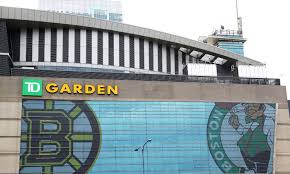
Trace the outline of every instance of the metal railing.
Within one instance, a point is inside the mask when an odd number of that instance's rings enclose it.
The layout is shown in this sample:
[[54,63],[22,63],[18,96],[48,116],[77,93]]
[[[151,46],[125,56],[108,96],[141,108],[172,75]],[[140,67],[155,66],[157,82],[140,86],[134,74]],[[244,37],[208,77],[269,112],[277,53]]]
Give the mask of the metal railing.
[[36,70],[24,69],[13,68],[11,71],[12,76],[22,76],[45,77],[68,78],[98,79],[102,79],[125,80],[130,80],[153,81],[161,81],[184,82],[188,82],[207,83],[230,84],[243,84],[266,85],[280,85],[280,79],[264,78],[252,78],[232,77],[216,76],[218,77],[206,76],[198,76],[176,75],[169,75],[147,74],[121,73],[86,72],[59,71],[43,70]]

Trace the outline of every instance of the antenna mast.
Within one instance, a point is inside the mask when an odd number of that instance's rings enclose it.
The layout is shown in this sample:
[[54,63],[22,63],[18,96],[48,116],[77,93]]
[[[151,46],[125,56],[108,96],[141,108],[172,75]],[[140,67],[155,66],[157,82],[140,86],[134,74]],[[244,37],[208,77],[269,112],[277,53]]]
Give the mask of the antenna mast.
[[238,0],[236,0],[236,10],[237,18],[238,30],[238,34],[243,35],[242,24],[242,17],[239,17]]

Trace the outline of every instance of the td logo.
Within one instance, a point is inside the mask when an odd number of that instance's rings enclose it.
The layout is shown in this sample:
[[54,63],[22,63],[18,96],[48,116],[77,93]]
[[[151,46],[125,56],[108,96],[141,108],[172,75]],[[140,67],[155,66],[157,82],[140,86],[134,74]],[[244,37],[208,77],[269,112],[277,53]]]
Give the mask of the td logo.
[[22,82],[22,96],[42,96],[42,80],[36,79],[23,79]]

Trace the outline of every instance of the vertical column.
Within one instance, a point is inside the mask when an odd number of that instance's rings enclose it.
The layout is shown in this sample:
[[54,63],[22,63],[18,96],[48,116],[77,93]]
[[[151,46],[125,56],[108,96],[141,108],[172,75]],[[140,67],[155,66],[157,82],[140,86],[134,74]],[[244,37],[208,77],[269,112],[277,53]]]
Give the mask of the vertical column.
[[125,57],[124,61],[125,59],[124,63],[125,61],[125,67],[130,67],[130,50],[129,37],[130,36],[126,35],[124,37],[124,45]]
[[73,29],[69,29],[69,49],[68,47],[69,51],[69,63],[73,63],[75,59],[75,52],[74,54],[75,48],[75,30]]
[[166,45],[162,45],[162,72],[167,73],[167,54]]
[[38,28],[34,28],[33,30],[32,43],[32,61],[34,62],[38,62],[39,54],[39,30]]
[[81,64],[85,64],[86,62],[86,30],[82,29],[80,31],[80,62]]
[[175,49],[174,48],[170,48],[170,55],[171,69],[170,73],[173,74],[175,74]]
[[178,74],[181,75],[183,74],[183,70],[182,57],[182,52],[180,51],[178,51]]
[[98,32],[95,30],[93,30],[92,33],[92,64],[98,64]]
[[63,30],[62,28],[58,28],[57,31],[57,62],[63,62]]
[[109,65],[109,56],[108,51],[109,49],[108,32],[103,32],[103,64],[105,65]]
[[118,68],[119,64],[119,34],[115,33],[114,34],[114,66],[117,66]]
[[149,70],[150,69],[149,66],[149,56],[150,58],[149,53],[149,44],[148,40],[144,40],[144,68],[145,70]]
[[26,28],[22,28],[20,32],[20,62],[25,62],[26,60],[26,44],[27,30]]
[[135,64],[135,68],[140,69],[140,52],[139,47],[140,49],[139,42],[139,38],[136,38],[135,36],[134,41],[134,56],[135,54],[134,60]]
[[45,62],[50,62],[51,58],[51,30],[50,28],[46,28],[45,31]]

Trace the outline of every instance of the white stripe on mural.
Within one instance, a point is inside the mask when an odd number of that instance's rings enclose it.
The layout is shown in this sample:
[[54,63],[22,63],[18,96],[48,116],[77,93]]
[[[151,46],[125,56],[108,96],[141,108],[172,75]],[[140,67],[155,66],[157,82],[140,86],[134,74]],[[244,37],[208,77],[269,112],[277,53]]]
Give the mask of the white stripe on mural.
[[45,50],[44,61],[46,62],[50,62],[51,60],[51,28],[46,28],[45,31]]
[[130,57],[129,46],[130,48],[129,40],[129,36],[127,35],[124,36],[125,47],[124,52],[125,50],[125,59],[124,57],[125,64],[124,62],[125,66],[125,67],[129,67],[130,65]]
[[170,48],[170,52],[171,66],[171,74],[175,74],[175,52],[174,48]]
[[135,60],[134,58],[135,64],[135,68],[139,69],[140,67],[140,57],[139,50],[140,52],[139,47],[139,38],[134,37],[134,54]]
[[75,30],[73,29],[69,29],[69,63],[74,63],[75,56],[74,52],[75,54]]
[[26,42],[27,32],[26,28],[22,28],[20,32],[20,60],[21,62],[25,62],[26,60]]
[[148,40],[144,40],[144,68],[145,70],[149,70],[149,41]]
[[108,32],[103,32],[103,65],[109,65],[109,61],[108,48],[108,42],[109,44],[108,39]]
[[57,31],[57,56],[56,61],[59,62],[63,62],[63,30],[62,28],[58,28]]
[[32,39],[32,61],[34,62],[38,62],[39,52],[39,29],[34,28],[33,30]]
[[97,64],[98,58],[98,53],[97,55],[98,47],[98,33],[95,29],[93,32],[92,30],[92,64]]
[[167,55],[166,52],[167,54],[166,49],[166,45],[162,45],[162,72],[167,73]]
[[114,33],[114,66],[119,66],[119,34],[118,33]]
[[155,42],[153,42],[153,71],[158,71],[158,44]]
[[85,64],[86,62],[86,30],[81,29],[80,32],[80,62],[81,64]]

